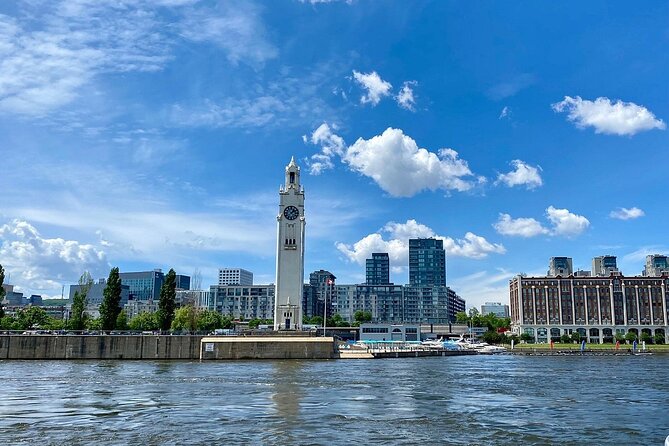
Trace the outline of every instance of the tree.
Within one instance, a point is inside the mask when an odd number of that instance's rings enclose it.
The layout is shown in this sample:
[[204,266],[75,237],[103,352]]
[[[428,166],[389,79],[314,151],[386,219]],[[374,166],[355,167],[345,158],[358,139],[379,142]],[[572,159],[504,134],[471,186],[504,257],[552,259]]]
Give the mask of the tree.
[[646,343],[649,344],[653,338],[652,337],[649,333],[643,332],[640,337],[640,339],[641,341]]
[[73,298],[70,311],[70,316],[68,325],[71,330],[83,330],[86,325],[86,321],[87,317],[86,313],[86,309],[88,305],[88,301],[87,296],[93,284],[93,279],[88,271],[84,271],[80,277],[78,282],[79,286],[74,295]]
[[566,333],[561,336],[560,341],[563,343],[570,343],[571,341],[571,336],[568,334]]
[[520,336],[520,340],[524,341],[529,343],[530,342],[534,341],[534,337],[531,335],[527,333],[522,333]]
[[0,263],[0,318],[1,320],[4,316],[4,310],[2,304],[3,301],[6,293],[3,287],[4,280],[5,276],[5,272],[3,267]]
[[224,320],[218,312],[211,310],[206,310],[201,312],[198,316],[197,323],[197,329],[204,331],[212,331],[219,328],[232,328],[232,321],[228,319],[229,320]]
[[174,318],[176,303],[176,274],[174,270],[170,269],[161,288],[157,314],[159,326],[160,329],[166,331],[170,329],[172,321]]
[[28,308],[19,310],[17,317],[19,323],[20,329],[24,330],[32,328],[45,328],[49,320],[49,318],[45,310],[40,307],[31,306]]
[[181,331],[185,330],[190,332],[194,332],[197,328],[198,322],[196,309],[191,305],[187,305],[176,310],[175,313],[174,318],[171,324],[171,329]]
[[616,333],[615,336],[616,341],[623,343],[625,340],[625,336],[621,333]]
[[461,324],[468,324],[470,321],[470,319],[466,312],[459,312],[457,313],[456,314],[456,323]]
[[665,344],[665,337],[664,333],[656,333],[654,338],[655,342],[655,344]]
[[576,331],[572,333],[571,337],[572,341],[576,343],[580,343],[581,339],[581,334],[577,331]]
[[142,331],[153,331],[158,329],[159,325],[157,320],[156,313],[150,312],[145,312],[139,314],[131,319],[130,319],[129,323],[129,327],[131,330]]
[[122,285],[118,267],[113,267],[110,271],[103,293],[103,300],[99,308],[102,330],[113,330],[116,325],[117,319],[121,311],[120,303],[121,299]]
[[360,323],[371,322],[372,318],[372,313],[367,311],[366,311],[359,310],[354,313],[354,320],[360,324]]
[[117,330],[128,330],[129,327],[128,322],[127,314],[126,314],[125,310],[121,310],[118,315],[116,321],[115,326]]
[[628,332],[625,336],[625,340],[629,342],[629,343],[633,343],[637,338],[637,337],[636,333],[632,332]]

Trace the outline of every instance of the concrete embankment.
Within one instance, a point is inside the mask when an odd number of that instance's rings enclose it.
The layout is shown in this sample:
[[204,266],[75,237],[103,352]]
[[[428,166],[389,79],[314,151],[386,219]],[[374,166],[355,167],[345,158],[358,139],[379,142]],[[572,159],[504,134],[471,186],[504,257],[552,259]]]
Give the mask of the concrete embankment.
[[0,359],[50,360],[77,359],[159,359],[199,359],[201,336],[119,335],[1,335],[0,340]]
[[63,360],[67,359],[118,360],[187,360],[210,359],[232,360],[237,359],[332,359],[336,357],[335,343],[333,337],[326,338],[287,336],[240,336],[210,337],[183,335],[176,336],[160,335],[0,335],[0,360]]
[[254,359],[333,359],[337,357],[334,337],[266,336],[248,337],[206,337],[201,339],[201,354],[200,359],[207,360]]

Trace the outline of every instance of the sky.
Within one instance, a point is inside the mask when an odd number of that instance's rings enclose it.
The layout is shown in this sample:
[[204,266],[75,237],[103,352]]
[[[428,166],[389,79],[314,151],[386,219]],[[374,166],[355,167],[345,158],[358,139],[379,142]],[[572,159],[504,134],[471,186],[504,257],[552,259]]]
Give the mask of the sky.
[[57,297],[87,269],[96,278],[106,277],[112,265],[126,271],[174,268],[179,274],[201,273],[203,287],[215,284],[218,267],[240,267],[253,271],[256,284],[274,283],[278,190],[291,155],[300,164],[306,196],[305,275],[322,268],[334,273],[339,284],[364,282],[364,260],[373,252],[389,252],[394,283],[408,282],[408,238],[440,237],[447,252],[447,283],[473,307],[488,301],[508,302],[508,280],[516,274],[545,275],[550,256],[572,256],[575,268],[590,269],[592,256],[614,254],[624,275],[640,275],[646,254],[669,254],[667,195],[669,81],[669,3],[637,4],[617,1],[513,2],[276,0],[271,2],[172,0],[21,0],[0,3],[0,261],[19,291]]

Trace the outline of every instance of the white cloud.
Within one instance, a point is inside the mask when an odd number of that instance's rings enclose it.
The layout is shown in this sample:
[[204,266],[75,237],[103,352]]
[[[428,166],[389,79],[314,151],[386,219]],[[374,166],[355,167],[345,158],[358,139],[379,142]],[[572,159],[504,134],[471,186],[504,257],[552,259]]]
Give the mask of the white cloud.
[[237,2],[233,5],[226,2],[221,2],[211,8],[206,7],[190,10],[180,24],[180,34],[187,39],[196,42],[205,42],[214,44],[224,50],[229,61],[235,64],[244,61],[257,64],[278,57],[278,50],[267,40],[265,27],[260,17],[260,9],[250,3]]
[[513,219],[509,214],[501,213],[497,222],[493,226],[497,232],[503,235],[525,237],[527,238],[536,236],[542,234],[548,234],[549,231],[541,225],[542,224],[533,218],[521,218]]
[[505,269],[499,268],[492,272],[481,271],[451,280],[449,285],[461,296],[465,298],[467,303],[467,308],[477,307],[480,311],[480,306],[486,302],[499,302],[509,305],[509,280],[516,274]]
[[520,160],[512,160],[511,165],[516,169],[505,174],[499,174],[497,179],[496,184],[504,184],[509,187],[524,185],[529,189],[533,189],[537,187],[542,186],[543,182],[539,172],[542,170],[540,166],[532,166]]
[[[380,231],[368,235],[351,245],[339,242],[335,244],[337,249],[341,252],[351,261],[363,265],[373,252],[388,252],[392,267],[405,267],[408,263],[409,238],[425,238],[432,237],[443,240],[447,255],[479,259],[487,257],[491,253],[504,254],[506,249],[500,244],[494,244],[489,242],[484,238],[467,231],[463,239],[454,239],[450,237],[439,236],[430,228],[412,219],[404,223],[388,222]],[[383,234],[388,235],[385,240]]]
[[370,103],[372,106],[376,106],[384,96],[389,96],[392,88],[392,86],[389,82],[385,81],[374,71],[364,74],[353,70],[353,77],[357,83],[367,91],[367,94],[362,96],[360,100],[362,104]]
[[616,210],[610,212],[610,217],[615,219],[626,220],[634,219],[645,216],[645,212],[643,210],[636,207],[630,208],[619,208]]
[[589,220],[583,216],[572,213],[566,209],[559,209],[549,206],[546,211],[547,219],[553,224],[553,228],[552,232],[556,235],[570,237],[575,236],[580,234],[588,228],[590,224]]
[[500,113],[500,114],[498,118],[500,120],[505,118],[510,119],[512,112],[510,108],[511,107],[505,106]]
[[321,152],[312,156],[308,162],[311,175],[318,175],[324,170],[330,169],[334,167],[332,159],[335,155],[342,156],[345,149],[345,143],[342,137],[332,132],[332,130],[337,128],[334,124],[332,128],[325,122],[314,131],[310,137],[302,136],[305,142],[309,141],[313,144],[321,146]]
[[558,209],[550,205],[546,210],[546,216],[552,226],[550,229],[543,226],[540,222],[533,218],[513,218],[508,214],[504,213],[500,213],[498,221],[492,225],[497,232],[504,235],[525,237],[527,238],[537,236],[543,234],[554,236],[574,237],[582,233],[589,227],[590,223],[586,217],[572,213],[567,209]]
[[[18,19],[0,14],[0,111],[37,116],[43,116],[78,99],[100,94],[101,89],[95,87],[95,80],[102,75],[130,72],[148,72],[161,70],[173,57],[173,48],[185,39],[194,42],[211,42],[221,48],[231,62],[241,61],[256,64],[277,55],[276,49],[265,40],[263,27],[256,9],[251,6],[229,8],[223,4],[218,8],[199,7],[186,0],[167,0],[157,3],[147,0],[137,0],[133,2],[101,2],[86,0],[38,1],[19,4]],[[159,13],[159,8],[170,8],[169,14]]]
[[592,127],[599,133],[631,136],[639,132],[655,129],[665,129],[666,125],[661,119],[657,119],[654,114],[644,107],[631,102],[623,102],[619,100],[613,103],[607,97],[599,97],[594,101],[584,100],[578,96],[574,97],[566,96],[563,101],[551,105],[556,112],[568,112],[568,119],[576,124],[578,128]]
[[536,82],[536,78],[533,74],[527,73],[522,73],[497,84],[490,88],[487,93],[489,97],[495,100],[501,100],[513,96],[522,90],[530,86]]
[[400,107],[411,111],[415,111],[415,99],[413,90],[411,86],[414,86],[418,83],[415,81],[405,81],[402,88],[399,93],[395,98]]
[[90,271],[94,276],[106,275],[109,268],[105,253],[102,248],[94,245],[81,243],[77,241],[60,238],[44,238],[33,225],[26,221],[17,219],[0,226],[0,262],[12,276],[12,283],[18,285],[23,289],[34,291],[48,290],[52,291],[60,289],[61,284],[72,283],[86,270]]
[[463,177],[473,176],[466,161],[459,159],[457,152],[451,149],[441,149],[437,154],[418,147],[415,141],[398,129],[388,128],[381,134],[367,140],[360,138],[346,150],[343,159],[351,169],[373,179],[383,190],[396,197],[410,197],[425,189],[434,190],[439,189],[465,191],[471,189],[474,184]]

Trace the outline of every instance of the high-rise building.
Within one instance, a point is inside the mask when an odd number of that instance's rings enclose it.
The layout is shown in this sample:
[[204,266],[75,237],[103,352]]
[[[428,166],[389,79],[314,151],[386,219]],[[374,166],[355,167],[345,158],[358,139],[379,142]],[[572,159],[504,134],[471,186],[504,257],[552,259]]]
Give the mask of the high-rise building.
[[617,264],[617,260],[616,256],[608,255],[602,256],[594,257],[592,261],[592,276],[601,277],[605,277],[611,275],[612,272],[618,272]]
[[235,319],[248,320],[256,318],[265,319],[274,319],[275,286],[273,284],[265,285],[242,286],[236,285],[219,286],[213,285],[210,287],[208,299],[209,309],[216,311],[225,316],[230,316]]
[[137,300],[146,301],[153,300],[158,301],[160,297],[160,292],[164,279],[164,274],[161,269],[156,269],[152,271],[136,272],[123,272],[119,274],[122,284],[129,287],[130,300]]
[[659,277],[663,275],[669,275],[669,261],[666,255],[655,254],[646,256],[646,261],[644,270],[642,275],[649,277]]
[[509,306],[503,304],[499,302],[487,302],[483,305],[481,305],[481,315],[494,314],[500,318],[504,318],[509,317]]
[[176,284],[175,288],[178,290],[189,290],[190,288],[190,284],[191,280],[190,276],[182,275],[177,274],[175,278],[175,284]]
[[366,284],[371,285],[384,285],[390,283],[390,276],[389,274],[390,270],[389,257],[388,253],[372,253],[372,257],[366,260]]
[[331,272],[324,270],[319,270],[311,273],[309,277],[309,284],[304,286],[303,308],[304,316],[309,318],[315,316],[323,316],[325,312],[325,307],[327,304],[327,315],[332,317],[332,303],[335,293],[335,284],[336,278]]
[[431,238],[409,239],[409,283],[413,286],[446,286],[446,258],[442,240]]
[[305,198],[304,190],[300,184],[300,170],[293,157],[285,169],[285,181],[279,191],[279,213],[277,217],[276,289],[275,295],[274,330],[289,330],[301,328],[303,315],[302,309],[303,291],[304,267],[305,215],[304,202]]
[[551,257],[549,263],[549,269],[547,275],[551,277],[560,276],[565,277],[573,274],[572,258],[566,257]]
[[240,268],[221,268],[218,272],[218,286],[232,285],[236,285],[249,286],[253,285],[253,273],[244,269]]

